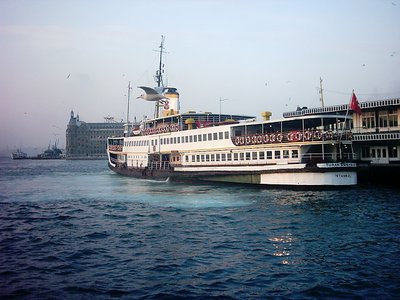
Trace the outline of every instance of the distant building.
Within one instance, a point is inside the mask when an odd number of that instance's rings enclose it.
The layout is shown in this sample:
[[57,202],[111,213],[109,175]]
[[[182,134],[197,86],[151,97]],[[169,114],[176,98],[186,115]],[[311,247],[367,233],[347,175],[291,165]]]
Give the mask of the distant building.
[[72,110],[69,122],[67,126],[66,135],[66,159],[102,159],[106,158],[106,146],[107,138],[113,136],[122,136],[124,133],[123,122],[114,122],[112,118],[105,118],[105,122],[99,123],[88,123],[79,120],[79,115],[75,115]]

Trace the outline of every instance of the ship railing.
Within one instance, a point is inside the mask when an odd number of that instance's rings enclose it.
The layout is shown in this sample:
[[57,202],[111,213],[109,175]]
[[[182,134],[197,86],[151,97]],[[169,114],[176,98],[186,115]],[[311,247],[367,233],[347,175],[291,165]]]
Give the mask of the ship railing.
[[350,130],[337,131],[327,130],[299,130],[297,131],[280,132],[266,133],[260,133],[250,134],[238,136],[232,136],[232,142],[238,146],[245,145],[268,144],[281,143],[302,142],[325,141],[352,140],[352,134]]
[[353,153],[341,153],[343,154],[337,153],[308,153],[301,156],[301,162],[304,163],[313,162],[317,163],[328,162],[349,161],[353,161],[357,159],[357,155]]

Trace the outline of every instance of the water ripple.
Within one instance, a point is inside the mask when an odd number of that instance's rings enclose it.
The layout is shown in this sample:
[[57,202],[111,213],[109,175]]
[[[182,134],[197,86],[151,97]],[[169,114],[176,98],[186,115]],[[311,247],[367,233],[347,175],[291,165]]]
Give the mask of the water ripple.
[[298,191],[223,185],[184,185],[166,182],[158,183],[121,177],[109,172],[103,162],[62,162],[49,163],[30,162],[18,167],[4,162],[0,169],[0,188],[3,192],[0,199],[0,298],[37,299],[59,298],[78,299],[94,298],[99,299],[119,298],[124,299],[187,299],[194,298],[251,299],[278,298],[303,299],[332,298],[396,298],[400,291],[398,286],[400,269],[400,199],[398,191],[390,189],[358,188],[342,191]]

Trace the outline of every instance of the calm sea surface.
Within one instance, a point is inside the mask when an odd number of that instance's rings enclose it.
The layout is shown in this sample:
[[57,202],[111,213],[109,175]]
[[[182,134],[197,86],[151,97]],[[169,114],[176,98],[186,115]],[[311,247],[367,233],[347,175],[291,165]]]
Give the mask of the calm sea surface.
[[326,298],[359,298],[400,299],[400,190],[386,187],[360,187],[346,190],[304,191],[281,189],[264,189],[240,185],[190,184],[148,181],[122,177],[109,171],[105,161],[37,161],[27,160],[19,161],[3,158],[0,162],[0,298],[34,299],[102,299],[117,298],[128,299],[225,298],[239,299],[292,298],[303,299]]

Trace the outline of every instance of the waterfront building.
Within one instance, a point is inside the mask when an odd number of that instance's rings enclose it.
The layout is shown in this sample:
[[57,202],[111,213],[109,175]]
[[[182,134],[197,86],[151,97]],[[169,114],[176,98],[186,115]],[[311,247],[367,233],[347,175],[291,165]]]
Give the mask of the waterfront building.
[[106,152],[107,137],[124,135],[124,122],[115,122],[112,117],[105,118],[104,122],[94,123],[88,123],[80,120],[79,115],[75,115],[73,111],[71,111],[70,119],[66,131],[66,159],[104,159],[107,157]]

